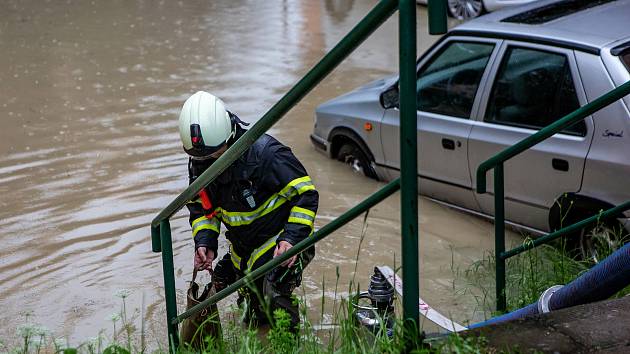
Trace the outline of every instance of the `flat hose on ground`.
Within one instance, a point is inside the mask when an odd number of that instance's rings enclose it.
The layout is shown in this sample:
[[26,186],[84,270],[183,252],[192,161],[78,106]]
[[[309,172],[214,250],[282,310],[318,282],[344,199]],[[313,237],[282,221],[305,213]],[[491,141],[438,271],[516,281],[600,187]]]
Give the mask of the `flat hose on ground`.
[[[608,298],[630,284],[630,243],[627,243],[604,260],[596,265],[591,269],[555,292],[549,299],[548,306],[551,311],[560,309],[603,300]],[[470,329],[512,320],[539,313],[539,304],[536,302],[513,312],[490,319],[486,321],[471,325]]]

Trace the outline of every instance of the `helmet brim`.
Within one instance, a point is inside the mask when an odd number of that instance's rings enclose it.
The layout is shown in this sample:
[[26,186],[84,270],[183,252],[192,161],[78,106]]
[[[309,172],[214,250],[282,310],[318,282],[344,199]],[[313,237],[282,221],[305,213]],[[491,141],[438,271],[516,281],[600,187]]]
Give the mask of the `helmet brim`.
[[211,155],[216,152],[223,148],[227,144],[225,142],[217,146],[212,147],[208,146],[201,146],[195,147],[193,146],[190,150],[184,147],[184,151],[191,157],[203,160],[211,158],[210,154]]

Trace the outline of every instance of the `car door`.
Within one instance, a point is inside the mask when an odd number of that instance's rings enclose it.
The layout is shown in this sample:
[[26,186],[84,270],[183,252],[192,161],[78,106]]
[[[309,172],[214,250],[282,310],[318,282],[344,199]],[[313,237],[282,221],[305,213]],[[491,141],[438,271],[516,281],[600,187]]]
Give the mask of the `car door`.
[[[496,61],[492,69],[493,80],[489,81],[481,102],[479,121],[473,126],[469,139],[469,160],[474,184],[477,167],[484,161],[578,108],[586,102],[575,60],[575,56],[572,50],[505,40],[500,51],[501,60]],[[507,161],[504,166],[505,182],[505,214],[507,220],[541,231],[549,231],[549,210],[557,198],[566,192],[578,192],[581,186],[585,158],[588,152],[594,131],[591,117],[575,125]],[[487,194],[475,194],[483,212],[494,215],[493,181],[492,172],[488,172]]]
[[[467,153],[468,145],[467,141],[473,122],[470,118],[479,103],[478,87],[487,75],[487,68],[498,45],[498,41],[490,39],[474,39],[462,37],[453,37],[446,40],[421,62],[419,66],[417,82],[417,102],[418,171],[420,193],[443,201],[467,208],[477,210],[478,206],[472,191]],[[381,125],[381,140],[387,166],[394,175],[398,175],[400,166],[399,127],[399,110],[395,108],[386,110]]]

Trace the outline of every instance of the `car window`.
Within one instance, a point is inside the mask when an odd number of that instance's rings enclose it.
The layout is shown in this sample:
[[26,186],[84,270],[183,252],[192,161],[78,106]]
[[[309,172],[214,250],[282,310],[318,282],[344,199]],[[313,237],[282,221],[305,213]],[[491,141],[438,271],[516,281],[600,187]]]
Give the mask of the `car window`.
[[[570,69],[569,63],[565,55],[538,50],[524,48],[512,47],[507,50],[494,83],[485,116],[485,121],[536,129],[541,129],[580,107]],[[585,122],[581,121],[563,131],[565,133],[584,136],[586,132]]]
[[453,42],[448,44],[424,67],[420,70],[417,81],[417,100],[418,110],[469,119],[474,99],[482,76],[495,44],[487,43]]

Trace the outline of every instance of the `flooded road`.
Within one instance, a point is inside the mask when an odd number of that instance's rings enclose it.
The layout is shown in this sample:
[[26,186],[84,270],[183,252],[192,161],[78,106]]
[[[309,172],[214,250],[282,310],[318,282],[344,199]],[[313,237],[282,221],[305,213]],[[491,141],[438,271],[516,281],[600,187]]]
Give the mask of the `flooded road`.
[[[53,1],[25,0],[0,2],[0,170],[0,300],[2,306],[0,338],[11,338],[28,311],[31,320],[45,325],[58,336],[67,336],[74,345],[103,331],[111,337],[110,314],[120,309],[120,299],[112,295],[121,287],[133,291],[126,300],[128,309],[142,309],[132,315],[138,324],[144,315],[150,347],[165,338],[161,256],[151,252],[149,224],[152,218],[187,186],[187,160],[178,138],[177,119],[182,102],[196,90],[207,90],[222,98],[244,121],[255,122],[377,2],[373,1],[135,1]],[[271,133],[294,150],[311,175],[321,195],[317,227],[322,226],[383,186],[316,152],[309,142],[314,107],[344,92],[397,70],[397,19],[393,17],[282,120]],[[366,224],[357,219],[319,244],[317,257],[306,271],[302,291],[307,300],[312,322],[320,323],[322,293],[331,303],[337,272],[342,296],[352,280],[366,286],[374,264],[400,264],[399,200],[397,194],[371,210]],[[420,198],[421,294],[430,304],[459,321],[471,320],[476,307],[475,299],[462,299],[452,292],[453,267],[465,268],[493,246],[492,224],[467,216]],[[193,245],[186,212],[179,212],[172,221],[177,285],[180,306],[191,274]],[[438,38],[426,35],[426,8],[418,7],[419,54]],[[220,254],[226,249],[225,239],[221,238]],[[362,231],[365,236],[358,253]],[[358,272],[353,274],[358,256]]]

